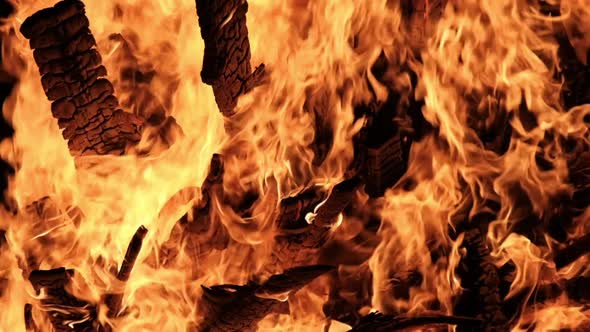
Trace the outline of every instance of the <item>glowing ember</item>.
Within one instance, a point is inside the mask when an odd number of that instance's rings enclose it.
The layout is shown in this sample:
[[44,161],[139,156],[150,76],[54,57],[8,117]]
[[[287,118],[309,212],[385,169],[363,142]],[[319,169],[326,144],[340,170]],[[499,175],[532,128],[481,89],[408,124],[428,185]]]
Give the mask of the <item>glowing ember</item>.
[[0,331],[389,331],[405,329],[472,331],[590,331],[590,213],[590,140],[588,128],[590,106],[590,7],[586,0],[345,0],[189,0],[175,1],[159,0],[11,0],[0,2],[1,13],[14,9],[1,23],[0,95],[5,123],[0,124],[0,282]]

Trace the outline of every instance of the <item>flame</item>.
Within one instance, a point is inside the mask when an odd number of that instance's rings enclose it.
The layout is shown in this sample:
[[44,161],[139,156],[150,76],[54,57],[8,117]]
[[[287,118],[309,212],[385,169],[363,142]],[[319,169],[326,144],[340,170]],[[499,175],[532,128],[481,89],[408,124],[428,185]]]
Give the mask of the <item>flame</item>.
[[[125,317],[113,319],[100,315],[119,331],[185,331],[204,315],[196,300],[202,295],[198,285],[243,284],[264,272],[272,256],[276,212],[281,200],[314,185],[328,191],[347,176],[354,155],[353,140],[365,122],[354,117],[355,105],[386,100],[390,90],[400,91],[399,109],[405,109],[411,99],[425,100],[420,112],[433,130],[411,146],[407,173],[379,200],[357,195],[354,216],[339,214],[325,251],[344,261],[337,274],[342,278],[361,256],[372,275],[371,288],[361,312],[378,311],[390,314],[420,314],[433,309],[453,315],[456,298],[464,292],[458,270],[465,253],[460,229],[491,209],[495,215],[483,233],[494,267],[516,266],[506,301],[525,292],[530,298],[537,284],[589,273],[580,260],[562,272],[549,263],[551,240],[532,241],[519,230],[527,214],[539,216],[529,228],[540,227],[560,196],[572,194],[566,153],[559,136],[587,141],[586,104],[569,110],[561,107],[558,48],[554,35],[557,24],[563,25],[582,63],[590,46],[590,8],[584,0],[561,0],[561,17],[542,16],[537,0],[508,0],[416,1],[417,15],[404,17],[402,1],[364,0],[249,0],[248,25],[253,64],[264,63],[269,67],[268,81],[240,98],[236,116],[226,120],[219,112],[211,89],[200,80],[204,44],[199,34],[194,0],[114,0],[85,2],[91,27],[117,95],[125,109],[143,116],[172,115],[177,123],[163,139],[154,128],[147,130],[137,150],[149,149],[147,156],[99,157],[72,157],[50,110],[27,40],[17,32],[23,21],[35,11],[55,4],[48,0],[20,0],[15,15],[2,28],[8,37],[2,52],[4,69],[19,80],[4,106],[4,115],[15,126],[15,137],[0,143],[0,157],[18,166],[8,190],[18,213],[0,212],[0,229],[7,229],[5,245],[0,241],[0,305],[0,330],[25,331],[22,309],[28,302],[36,307],[48,294],[37,295],[26,278],[32,270],[65,266],[76,271],[69,291],[89,303],[99,303],[103,294],[124,289]],[[212,197],[213,214],[229,232],[228,248],[194,257],[183,249],[172,265],[166,265],[158,255],[173,231],[177,220],[203,199],[200,190],[214,153],[225,155],[224,198]],[[322,309],[331,297],[328,278],[317,280],[289,299],[290,315],[273,313],[259,323],[259,331],[344,331],[350,326],[339,322],[329,323]],[[564,298],[522,310],[514,331],[573,328],[590,319],[588,309]],[[129,281],[124,285],[112,275],[121,266],[130,237],[141,224],[149,230]],[[314,147],[320,117],[333,138],[328,147]],[[481,133],[502,132],[510,128],[509,142],[488,141]],[[388,66],[380,78],[370,69],[384,58]],[[47,318],[35,308],[33,318],[49,332]],[[579,232],[587,231],[587,213],[577,218]],[[369,230],[369,219],[381,219],[377,232]],[[305,219],[310,225],[326,197]],[[342,259],[341,247],[355,254]],[[539,155],[552,166],[541,167]],[[245,205],[246,214],[233,208]],[[419,77],[414,83],[409,70]]]

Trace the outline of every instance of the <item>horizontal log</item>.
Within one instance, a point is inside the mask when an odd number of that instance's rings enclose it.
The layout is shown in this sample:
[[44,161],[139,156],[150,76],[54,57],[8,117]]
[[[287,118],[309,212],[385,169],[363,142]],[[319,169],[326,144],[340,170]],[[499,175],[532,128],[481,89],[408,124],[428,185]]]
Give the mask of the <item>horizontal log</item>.
[[267,315],[278,310],[285,305],[284,300],[319,276],[333,270],[333,267],[317,265],[318,266],[307,266],[288,269],[283,274],[271,276],[268,280],[262,283],[251,282],[243,286],[231,285],[224,285],[209,287],[202,286],[203,290],[202,302],[205,312],[203,320],[195,330],[201,332],[255,331],[258,323]]
[[386,332],[401,331],[413,328],[426,328],[435,325],[450,325],[461,326],[465,328],[478,328],[482,324],[482,320],[466,317],[434,314],[412,317],[401,317],[384,315],[379,313],[372,313],[362,318],[360,323],[351,329],[350,332]]

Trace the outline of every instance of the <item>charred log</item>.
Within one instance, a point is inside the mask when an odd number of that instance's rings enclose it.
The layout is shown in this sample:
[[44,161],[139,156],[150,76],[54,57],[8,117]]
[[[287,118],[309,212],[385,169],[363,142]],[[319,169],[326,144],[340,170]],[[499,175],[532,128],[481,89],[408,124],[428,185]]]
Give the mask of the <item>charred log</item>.
[[23,22],[20,31],[30,42],[30,47],[34,50],[33,55],[42,76],[41,80],[46,96],[52,103],[52,114],[56,118],[71,151],[73,155],[96,154],[122,154],[127,146],[136,143],[140,140],[143,120],[118,108],[118,99],[113,95],[114,89],[111,83],[104,77],[107,73],[105,67],[101,65],[101,57],[95,47],[96,42],[89,28],[89,21],[85,14],[85,5],[79,0],[62,0],[53,7],[38,11]]
[[43,290],[43,297],[40,301],[41,305],[40,309],[47,312],[47,316],[53,327],[57,332],[82,331],[95,331],[99,329],[97,307],[70,294],[65,288],[69,283],[74,274],[74,270],[66,270],[64,267],[51,270],[38,270],[34,271],[30,274],[29,279],[35,290],[39,293]]
[[284,301],[291,295],[319,276],[332,270],[334,267],[317,265],[292,268],[279,275],[273,275],[267,281],[260,283],[250,282],[243,286],[231,285],[224,285],[209,287],[202,286],[203,290],[202,304],[206,312],[204,319],[195,330],[202,332],[229,331],[255,331],[259,321],[272,312],[276,312],[286,305]]
[[463,248],[466,249],[466,255],[462,258],[457,272],[461,279],[461,284],[464,289],[455,306],[455,314],[472,317],[480,319],[484,322],[482,328],[483,331],[503,331],[508,329],[508,321],[502,310],[502,300],[499,293],[500,279],[497,269],[493,263],[490,254],[490,250],[487,245],[484,237],[479,229],[472,229],[464,233]]
[[[144,239],[148,231],[144,226],[140,226],[135,233],[130,242],[122,264],[116,276],[117,280],[124,284],[128,281],[136,260],[141,250]],[[104,301],[108,308],[107,316],[111,317],[116,317],[120,314],[124,292],[119,292],[112,294],[107,294]]]
[[424,328],[443,325],[453,325],[463,328],[478,328],[483,322],[482,320],[468,317],[441,315],[428,315],[412,317],[403,317],[389,316],[378,313],[372,313],[362,318],[358,325],[357,325],[350,330],[350,332],[385,332],[400,331],[412,328]]
[[[351,201],[361,182],[358,178],[351,178],[336,185],[326,200],[318,207],[316,213],[312,213],[318,198],[313,196],[314,190],[308,190],[296,197],[288,198],[281,202],[281,211],[275,223],[277,227],[278,233],[275,237],[272,259],[272,266],[281,269],[298,266],[313,264],[317,261],[320,248],[324,245],[338,216]],[[306,219],[308,215],[312,216],[310,221]]]
[[252,72],[250,62],[250,47],[246,22],[246,15],[248,8],[247,0],[226,0],[218,1],[196,0],[196,5],[199,24],[205,45],[205,50],[201,75],[203,82],[213,87],[216,102],[221,112],[226,116],[232,115],[237,104],[238,97],[261,83],[264,75],[264,65],[260,65]]
[[218,154],[214,154],[212,158],[208,174],[201,188],[201,198],[187,214],[183,215],[173,228],[172,233],[168,241],[163,244],[160,255],[163,259],[164,266],[172,261],[179,253],[179,249],[182,248],[195,260],[213,250],[221,250],[226,248],[229,242],[229,235],[225,227],[219,220],[215,218],[213,211],[213,205],[214,199],[222,199],[223,195],[223,186],[224,164],[222,156]]

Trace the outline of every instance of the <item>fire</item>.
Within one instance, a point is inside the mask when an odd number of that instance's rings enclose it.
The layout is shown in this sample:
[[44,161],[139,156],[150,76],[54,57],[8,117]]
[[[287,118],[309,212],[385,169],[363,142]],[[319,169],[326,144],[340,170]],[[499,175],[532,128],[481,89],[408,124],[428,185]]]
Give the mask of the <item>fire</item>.
[[[559,37],[567,36],[574,50],[571,61],[588,64],[590,7],[582,0],[343,1],[329,0],[248,0],[247,23],[252,67],[264,62],[264,79],[239,97],[234,116],[221,115],[213,90],[201,77],[205,47],[193,0],[114,0],[85,2],[87,19],[121,108],[147,121],[140,141],[122,156],[72,155],[46,96],[28,39],[19,30],[30,15],[57,2],[22,0],[15,3],[16,13],[3,23],[2,69],[18,82],[3,106],[4,115],[15,129],[15,136],[0,143],[0,157],[16,167],[7,192],[12,209],[0,209],[0,232],[0,286],[0,331],[52,331],[50,311],[66,310],[48,301],[53,295],[45,289],[36,289],[30,280],[37,270],[68,269],[56,271],[69,280],[65,290],[80,302],[74,327],[94,319],[119,331],[188,331],[219,313],[199,300],[253,296],[266,311],[255,325],[259,331],[345,331],[372,311],[405,318],[436,314],[467,316],[500,326],[497,330],[528,331],[587,328],[590,318],[587,299],[576,298],[567,288],[588,276],[587,257],[557,264],[555,254],[588,232],[587,212],[576,204],[588,184],[583,181],[588,141],[587,115],[590,109],[584,102],[573,105],[561,93],[569,87]],[[374,198],[355,162],[384,151],[358,156],[368,127],[382,131],[375,140],[395,134],[400,139],[386,146],[406,157],[407,168],[381,197]],[[141,225],[147,229],[128,280],[117,278],[127,263],[129,242]],[[272,276],[284,272],[310,279],[308,284],[283,290]],[[122,295],[122,312],[110,316],[105,295]],[[475,313],[465,303],[473,294],[487,312]],[[338,267],[307,271],[291,270],[303,265],[325,264]],[[359,112],[360,106],[394,114],[387,122],[373,111]],[[305,243],[297,251],[289,247],[290,241]],[[334,216],[324,211],[342,205]],[[230,305],[226,311],[233,313],[240,305]]]

